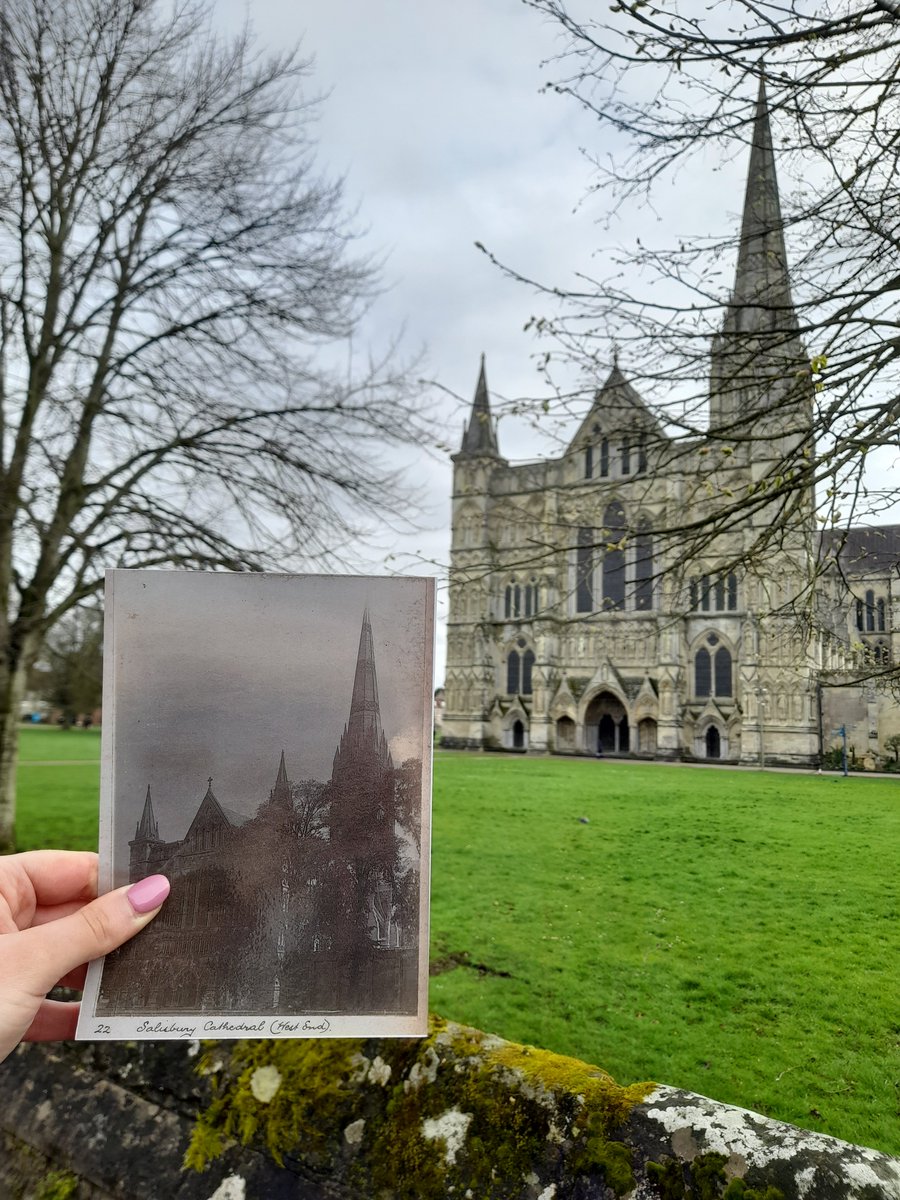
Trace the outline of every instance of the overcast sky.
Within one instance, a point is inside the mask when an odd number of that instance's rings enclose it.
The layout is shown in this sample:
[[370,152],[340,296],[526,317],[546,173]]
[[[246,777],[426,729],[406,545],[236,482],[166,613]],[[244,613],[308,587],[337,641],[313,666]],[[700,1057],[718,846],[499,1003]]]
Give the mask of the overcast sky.
[[223,806],[252,815],[274,784],[283,749],[290,779],[330,780],[333,757],[349,715],[363,614],[368,606],[372,628],[383,730],[396,762],[422,756],[425,642],[425,587],[421,580],[282,576],[152,571],[115,573],[114,619],[116,799],[120,807],[115,833],[117,852],[126,858],[149,784],[163,839],[183,838],[212,777],[214,794]]
[[[544,65],[564,48],[558,28],[518,0],[325,0],[292,6],[277,0],[215,0],[215,16],[224,32],[235,31],[249,18],[262,46],[280,50],[297,42],[316,60],[311,86],[327,93],[319,128],[319,165],[346,178],[346,194],[367,229],[363,247],[386,256],[387,294],[378,302],[355,348],[364,355],[365,341],[382,346],[402,327],[407,349],[426,348],[425,372],[469,404],[484,350],[491,393],[510,399],[545,395],[534,358],[547,347],[522,329],[548,302],[504,277],[474,246],[477,241],[524,274],[556,286],[572,286],[579,271],[601,277],[609,271],[609,248],[633,245],[635,237],[670,245],[676,237],[737,231],[747,166],[745,149],[737,144],[727,163],[699,160],[664,190],[653,210],[631,206],[606,227],[606,198],[588,194],[593,175],[581,148],[601,157],[608,152],[597,123],[569,97],[540,90],[560,69]],[[448,560],[451,466],[446,452],[410,468],[420,488],[422,532],[397,540],[388,536],[359,562],[367,569],[437,572]],[[500,451],[512,460],[534,457],[558,444],[535,433],[529,422],[510,416],[500,420]],[[438,435],[458,449],[465,410],[448,395],[442,406]],[[445,595],[439,587],[436,681],[443,681],[445,654]]]
[[[508,397],[544,394],[532,358],[538,347],[522,327],[536,308],[529,290],[505,279],[474,246],[477,240],[517,267],[553,281],[571,281],[597,239],[590,209],[575,211],[588,186],[591,172],[578,150],[596,131],[572,101],[538,92],[549,73],[540,64],[559,47],[556,31],[518,0],[457,0],[446,4],[409,0],[326,0],[291,6],[279,0],[216,0],[216,13],[222,29],[235,30],[248,17],[262,45],[280,49],[301,40],[305,53],[316,56],[312,86],[327,93],[319,128],[320,165],[346,177],[346,194],[367,231],[363,246],[386,257],[387,294],[379,301],[363,334],[374,344],[383,344],[402,327],[408,351],[426,350],[425,372],[468,403],[475,389],[480,353],[486,352],[489,386]],[[384,545],[362,560],[371,568],[415,570],[415,558],[444,565],[448,559],[451,468],[447,453],[418,467],[424,532]],[[501,430],[503,452],[512,458],[535,457],[541,446],[525,422],[510,421]],[[448,396],[439,433],[457,449],[465,411]],[[445,634],[439,619],[436,681],[443,680]],[[439,589],[439,614],[445,615],[444,595]]]

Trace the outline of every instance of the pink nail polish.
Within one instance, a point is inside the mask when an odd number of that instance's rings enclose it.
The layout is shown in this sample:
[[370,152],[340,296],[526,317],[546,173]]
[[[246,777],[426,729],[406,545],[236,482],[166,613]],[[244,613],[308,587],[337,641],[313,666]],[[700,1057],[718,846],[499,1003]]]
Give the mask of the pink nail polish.
[[134,884],[126,894],[135,912],[139,914],[144,914],[160,906],[170,892],[170,883],[165,876],[157,874],[148,877]]

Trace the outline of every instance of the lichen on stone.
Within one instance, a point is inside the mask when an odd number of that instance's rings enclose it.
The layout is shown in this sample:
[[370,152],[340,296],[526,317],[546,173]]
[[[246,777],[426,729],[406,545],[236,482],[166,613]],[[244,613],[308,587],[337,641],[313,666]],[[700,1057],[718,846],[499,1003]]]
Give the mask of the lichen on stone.
[[211,1195],[208,1200],[246,1200],[246,1182],[241,1176],[232,1174],[226,1177]]
[[268,1064],[257,1068],[250,1077],[249,1085],[253,1096],[261,1103],[270,1103],[279,1090],[282,1080],[281,1074],[274,1065]]
[[346,1126],[344,1130],[344,1139],[348,1145],[355,1146],[359,1145],[362,1140],[366,1124],[365,1119],[361,1118]]
[[370,1083],[383,1087],[387,1085],[391,1077],[392,1069],[390,1065],[383,1060],[381,1056],[376,1056],[369,1067],[367,1078]]
[[[259,1138],[279,1165],[286,1151],[302,1145],[305,1155],[314,1158],[323,1152],[330,1136],[337,1137],[336,1122],[352,1105],[351,1058],[360,1052],[361,1042],[324,1038],[320,1040],[251,1040],[234,1042],[226,1066],[213,1075],[213,1097],[207,1109],[199,1115],[185,1159],[185,1165],[200,1171],[221,1154],[230,1140],[247,1143]],[[279,1076],[280,1084],[264,1107],[254,1093],[253,1080],[262,1069],[264,1081]],[[221,1047],[214,1044],[201,1055],[197,1068],[199,1073],[209,1073],[211,1061],[224,1055]]]
[[472,1113],[464,1113],[455,1108],[448,1110],[436,1118],[427,1118],[422,1123],[422,1134],[426,1141],[441,1140],[444,1144],[444,1154],[446,1162],[451,1165],[455,1163],[457,1156],[463,1148],[472,1117]]
[[[241,1042],[233,1044],[224,1069],[213,1077],[213,1100],[198,1121],[185,1163],[200,1170],[232,1140],[265,1145],[279,1164],[287,1151],[326,1175],[339,1170],[362,1195],[390,1195],[393,1200],[437,1200],[469,1193],[481,1200],[546,1193],[565,1159],[567,1174],[602,1182],[618,1196],[635,1187],[630,1150],[615,1137],[631,1110],[655,1085],[622,1088],[604,1071],[543,1051],[509,1044],[434,1018],[427,1039],[367,1042],[338,1040]],[[281,1082],[267,1102],[259,1099],[260,1081],[275,1077]],[[197,1067],[206,1070],[212,1054],[224,1055],[221,1045],[206,1050]]]

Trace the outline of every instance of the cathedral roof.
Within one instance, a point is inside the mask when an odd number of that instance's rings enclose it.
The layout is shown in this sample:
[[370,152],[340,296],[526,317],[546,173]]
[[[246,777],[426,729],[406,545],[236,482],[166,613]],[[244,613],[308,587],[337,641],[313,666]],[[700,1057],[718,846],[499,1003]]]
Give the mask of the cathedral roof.
[[498,445],[491,415],[485,368],[485,357],[482,353],[479,376],[468,424],[465,430],[460,451],[455,457],[473,457],[482,456],[499,457]]
[[900,564],[900,525],[886,525],[875,527],[861,527],[823,531],[821,539],[822,556],[831,555],[839,560],[842,568],[850,574],[865,575],[880,571],[894,571]]
[[616,359],[606,380],[596,393],[590,410],[572,440],[571,447],[579,446],[587,432],[594,433],[594,425],[603,433],[649,431],[656,437],[664,436],[661,427],[638,392],[622,373]]
[[238,827],[246,823],[249,819],[246,815],[231,809],[227,809],[219,803],[212,790],[212,777],[208,781],[208,788],[189,827],[184,840],[187,841],[195,827],[206,827],[218,824],[222,824],[232,827]]

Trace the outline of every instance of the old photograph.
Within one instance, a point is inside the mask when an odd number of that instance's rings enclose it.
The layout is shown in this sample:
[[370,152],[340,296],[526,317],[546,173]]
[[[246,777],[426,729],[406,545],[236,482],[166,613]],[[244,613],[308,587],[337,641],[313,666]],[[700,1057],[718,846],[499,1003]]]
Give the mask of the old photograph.
[[78,1036],[162,1037],[423,1032],[426,1012],[433,612],[433,581],[428,579],[117,571],[108,574],[104,680],[105,744],[101,840],[113,887],[160,872],[171,880],[171,895],[153,924],[91,971]]

